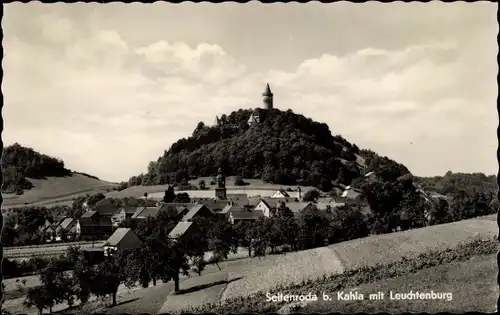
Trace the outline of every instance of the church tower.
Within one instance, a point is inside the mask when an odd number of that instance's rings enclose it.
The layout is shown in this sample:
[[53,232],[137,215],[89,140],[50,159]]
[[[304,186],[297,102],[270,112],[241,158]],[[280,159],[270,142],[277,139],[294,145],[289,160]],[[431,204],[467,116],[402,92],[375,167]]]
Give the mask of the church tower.
[[215,190],[215,196],[217,200],[226,200],[226,193],[225,178],[222,171],[222,167],[218,169],[218,174],[216,178],[217,183],[217,187]]
[[268,83],[266,83],[266,88],[263,94],[262,93],[263,97],[264,108],[267,109],[273,109],[273,94],[270,89],[270,87]]

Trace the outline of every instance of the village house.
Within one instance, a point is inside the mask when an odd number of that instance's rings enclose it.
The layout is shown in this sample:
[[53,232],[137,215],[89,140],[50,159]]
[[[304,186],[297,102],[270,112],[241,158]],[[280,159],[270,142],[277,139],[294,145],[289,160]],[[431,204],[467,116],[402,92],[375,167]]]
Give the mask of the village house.
[[263,210],[254,210],[250,207],[243,206],[233,203],[229,203],[219,214],[233,224],[237,222],[242,220],[249,221],[253,220],[254,221],[261,217],[265,216]]
[[286,208],[290,209],[290,211],[296,215],[306,210],[314,208],[315,206],[313,203],[309,202],[289,202],[285,203],[285,205]]
[[66,240],[71,241],[78,239],[81,233],[81,229],[79,221],[73,218],[68,217],[64,219],[63,219],[56,229],[56,241]]
[[229,204],[230,204],[230,201],[226,200],[208,199],[201,199],[197,201],[197,204],[202,204],[204,205],[212,211],[212,212],[217,213],[221,211]]
[[207,218],[212,217],[215,215],[209,208],[202,204],[195,204],[190,208],[188,213],[183,217],[181,221],[186,222],[191,221],[196,218],[198,217],[202,217]]
[[290,196],[284,189],[280,189],[278,190],[271,195],[271,198],[290,198]]
[[92,210],[98,213],[102,216],[111,218],[112,217],[116,214],[120,212],[121,209],[116,205],[109,202],[109,200],[104,199],[97,203]]
[[269,217],[273,215],[278,208],[282,203],[293,202],[297,200],[293,198],[260,198],[258,203],[253,209],[253,210],[262,211],[265,217]]
[[262,211],[258,210],[253,210],[255,211],[237,211],[229,212],[229,216],[228,219],[231,224],[234,224],[239,222],[240,221],[255,221],[259,219],[264,217],[264,213]]
[[120,210],[111,217],[112,223],[114,227],[118,226],[119,224],[123,222],[127,219],[131,218],[134,213],[135,213],[137,208],[135,207],[122,207]]
[[150,217],[153,218],[157,216],[161,208],[159,207],[138,207],[137,209],[136,207],[136,212],[133,214],[131,218],[134,219],[146,219]]
[[135,249],[142,246],[142,242],[136,234],[129,228],[118,228],[103,245],[104,251],[104,256],[109,256],[118,250]]
[[219,214],[222,215],[227,216],[232,212],[247,212],[252,211],[246,207],[243,206],[232,202],[231,202],[225,206]]
[[44,237],[47,242],[57,241],[57,229],[62,221],[66,218],[65,217],[59,216],[58,217],[54,217],[52,223],[49,224],[45,223],[46,227],[43,232]]
[[197,239],[201,237],[201,232],[194,222],[189,222],[181,221],[183,222],[179,222],[169,234],[169,238],[182,241],[188,241]]
[[351,186],[347,186],[343,192],[341,196],[342,198],[351,199],[357,199],[360,195],[361,191],[358,189],[354,188]]
[[332,198],[318,198],[318,199],[315,205],[316,206],[318,210],[322,210],[322,211],[330,209],[333,210],[333,209],[345,206],[345,203],[341,202],[337,202]]
[[80,234],[82,239],[102,239],[112,234],[113,230],[111,216],[106,216],[102,215],[96,211],[88,211],[81,216],[79,221],[81,230]]

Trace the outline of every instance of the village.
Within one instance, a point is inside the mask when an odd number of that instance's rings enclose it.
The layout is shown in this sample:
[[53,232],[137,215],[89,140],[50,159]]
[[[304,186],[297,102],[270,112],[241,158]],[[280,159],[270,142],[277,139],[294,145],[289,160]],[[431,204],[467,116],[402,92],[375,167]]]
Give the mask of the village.
[[[181,218],[177,225],[170,233],[169,237],[175,239],[192,238],[198,230],[194,219],[201,217],[227,221],[234,225],[242,221],[254,221],[271,217],[277,213],[283,207],[288,209],[295,215],[314,208],[321,211],[330,212],[347,204],[364,204],[364,212],[369,212],[369,205],[359,199],[360,191],[349,186],[339,185],[337,189],[341,197],[333,198],[315,190],[316,196],[308,197],[299,186],[296,191],[281,188],[275,191],[269,190],[267,196],[252,196],[240,193],[228,193],[224,174],[220,168],[216,180],[217,185],[211,198],[205,197],[201,198],[193,197],[187,203],[156,201],[156,207],[119,207],[115,204],[109,203],[104,199],[91,206],[83,204],[86,211],[79,219],[64,217],[56,217],[53,222],[47,221],[42,228],[45,241],[49,243],[70,242],[89,240],[98,245],[82,249],[86,252],[92,252],[92,256],[98,255],[103,257],[116,250],[134,249],[142,243],[130,228],[120,228],[120,225],[128,219],[135,220],[146,220],[150,218],[154,218],[162,211],[173,208]],[[153,197],[143,196],[147,199]],[[106,237],[110,237],[103,243]]]

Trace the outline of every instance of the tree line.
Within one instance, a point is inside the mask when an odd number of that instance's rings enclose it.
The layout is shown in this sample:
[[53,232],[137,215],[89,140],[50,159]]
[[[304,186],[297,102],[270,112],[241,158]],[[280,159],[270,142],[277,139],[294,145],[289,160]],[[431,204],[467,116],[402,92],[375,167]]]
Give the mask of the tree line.
[[15,142],[15,144],[5,147],[3,151],[2,162],[2,171],[3,181],[2,192],[7,193],[13,193],[22,194],[24,190],[30,189],[34,186],[27,180],[27,178],[41,179],[50,176],[66,176],[71,174],[70,170],[66,169],[62,160],[39,153],[30,148],[24,147]]

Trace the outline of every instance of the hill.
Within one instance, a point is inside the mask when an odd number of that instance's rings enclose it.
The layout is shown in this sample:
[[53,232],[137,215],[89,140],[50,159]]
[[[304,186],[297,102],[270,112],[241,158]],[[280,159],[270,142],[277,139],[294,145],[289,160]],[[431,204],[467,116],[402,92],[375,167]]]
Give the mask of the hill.
[[191,136],[177,141],[155,162],[150,162],[147,173],[132,177],[128,182],[128,186],[145,185],[161,185],[169,183],[182,183],[194,178],[216,176],[218,168],[222,166],[226,176],[239,176],[250,179],[259,179],[272,184],[314,186],[326,191],[331,189],[332,182],[347,184],[367,171],[367,165],[380,168],[389,164],[405,173],[409,172],[405,167],[387,158],[381,158],[372,151],[361,150],[339,135],[333,137],[327,124],[314,121],[290,110],[282,111],[278,109],[267,110],[255,109],[261,121],[251,125],[247,123],[253,111],[240,109],[227,116],[223,114],[217,126],[206,126],[203,122],[199,123]]
[[3,206],[11,208],[23,206],[27,204],[32,205],[49,205],[69,203],[76,197],[83,195],[90,194],[103,193],[113,189],[117,184],[106,182],[94,176],[82,173],[74,172],[66,168],[62,160],[39,153],[30,148],[24,147],[16,143],[15,144],[5,147],[3,151],[2,162],[3,183],[2,187],[3,199]]
[[498,189],[497,178],[495,175],[491,175],[487,176],[482,173],[453,173],[449,170],[444,176],[424,177],[415,177],[415,183],[420,186],[423,190],[435,192],[444,195],[456,195],[462,192],[472,195],[480,192],[496,194]]

